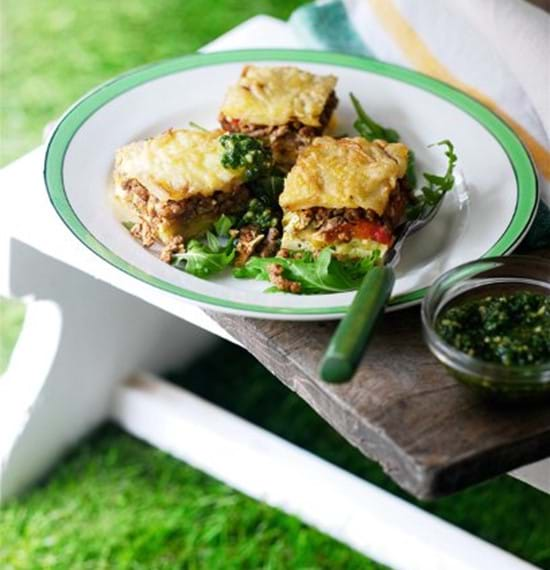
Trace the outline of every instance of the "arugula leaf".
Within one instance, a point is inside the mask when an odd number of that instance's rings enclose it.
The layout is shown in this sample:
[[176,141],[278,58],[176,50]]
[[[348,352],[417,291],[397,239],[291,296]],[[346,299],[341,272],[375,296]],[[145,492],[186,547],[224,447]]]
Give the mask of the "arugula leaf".
[[217,236],[212,233],[213,232],[208,231],[206,234],[206,238],[207,244],[210,249],[211,253],[218,253],[220,252],[222,248],[219,240]]
[[[276,257],[268,258],[252,257],[244,266],[233,270],[233,275],[238,278],[249,278],[259,280],[269,280],[268,266],[275,264],[281,265],[284,269],[283,276],[302,285],[301,292],[305,294],[332,293],[351,290],[358,287],[363,277],[372,267],[380,257],[379,251],[375,251],[370,257],[355,261],[340,261],[334,257],[332,248],[324,248],[316,258],[312,254],[304,253],[303,258],[288,258]],[[267,291],[273,291],[272,287]]]
[[235,170],[239,168],[245,168],[245,176],[247,181],[268,175],[272,167],[272,157],[271,150],[263,145],[261,141],[250,136],[238,133],[229,133],[221,136],[219,140],[224,150],[221,159],[221,163],[224,168]]
[[437,146],[445,146],[446,150],[444,154],[447,158],[448,162],[446,171],[444,175],[439,175],[428,173],[423,174],[426,183],[419,191],[414,203],[407,208],[407,216],[410,220],[419,217],[428,208],[434,207],[443,198],[444,194],[452,189],[455,183],[454,170],[457,161],[457,157],[452,143],[446,139],[430,145],[430,147]]
[[214,229],[218,237],[229,237],[229,230],[232,228],[236,221],[234,217],[226,215],[227,214],[222,214],[218,220],[214,224]]
[[391,142],[398,142],[400,138],[399,134],[393,129],[384,127],[375,122],[364,110],[356,97],[350,92],[350,98],[358,117],[354,123],[354,127],[360,135],[370,141],[377,139],[382,139]]
[[185,253],[174,254],[172,263],[175,267],[198,277],[206,278],[221,271],[231,264],[235,255],[235,249],[232,239],[224,248],[220,243],[218,238],[209,231],[207,234],[207,245],[195,239],[191,240],[187,243]]
[[406,175],[405,175],[407,180],[408,186],[411,190],[415,189],[417,185],[416,166],[416,159],[415,154],[413,150],[409,148]]
[[341,263],[343,269],[350,278],[355,281],[360,282],[367,272],[381,260],[381,255],[380,250],[374,250],[370,256],[357,259],[352,259],[339,262]]
[[[283,266],[284,270],[283,276],[302,285],[301,292],[305,294],[339,292],[353,288],[353,284],[348,281],[344,275],[340,276],[336,267],[329,272],[331,257],[331,250],[321,253],[315,262],[304,260],[274,257],[270,258],[251,257],[244,267],[233,269],[233,275],[238,278],[248,278],[269,281],[269,274],[268,269],[270,265],[277,264]],[[338,276],[335,279],[333,274],[337,272]]]
[[446,146],[445,155],[448,160],[447,170],[443,176],[428,173],[424,173],[424,177],[429,185],[422,187],[421,191],[423,192],[426,202],[432,205],[436,204],[446,192],[452,189],[455,183],[455,179],[453,173],[457,160],[457,156],[454,151],[454,147],[450,140],[446,139],[430,145],[430,147],[437,146]]

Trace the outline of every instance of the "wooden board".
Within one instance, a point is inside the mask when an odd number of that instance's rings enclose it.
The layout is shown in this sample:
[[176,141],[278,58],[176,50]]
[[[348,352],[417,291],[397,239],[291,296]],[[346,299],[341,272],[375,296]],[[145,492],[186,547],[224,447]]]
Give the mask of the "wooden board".
[[485,402],[467,388],[457,383],[431,354],[422,339],[419,309],[415,308],[385,315],[353,381],[343,385],[333,385],[322,382],[317,375],[318,365],[336,323],[301,323],[260,320],[217,314],[211,316],[286,385],[306,401],[345,438],[368,457],[380,463],[388,475],[399,485],[417,497],[423,499],[440,497],[550,455],[550,403],[527,407],[503,407]]

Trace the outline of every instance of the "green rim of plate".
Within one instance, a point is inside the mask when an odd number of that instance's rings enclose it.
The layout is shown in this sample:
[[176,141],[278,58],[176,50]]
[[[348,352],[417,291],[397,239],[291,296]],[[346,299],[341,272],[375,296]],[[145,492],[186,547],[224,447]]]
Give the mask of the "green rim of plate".
[[[203,304],[234,310],[266,315],[273,314],[323,316],[332,316],[346,312],[347,306],[311,308],[276,308],[233,301],[201,294],[157,278],[128,263],[97,240],[82,223],[73,209],[66,194],[63,177],[64,157],[73,137],[85,121],[109,101],[140,85],[159,78],[186,70],[220,64],[272,60],[302,63],[325,64],[352,68],[387,77],[415,86],[450,102],[471,116],[487,129],[500,144],[512,165],[516,178],[517,198],[515,210],[509,225],[497,241],[482,257],[505,255],[514,249],[529,228],[538,205],[537,177],[529,154],[517,136],[507,124],[485,106],[466,94],[445,83],[409,69],[367,58],[336,53],[304,50],[269,49],[265,50],[243,50],[189,55],[144,66],[124,74],[100,86],[81,99],[64,115],[50,138],[45,157],[44,176],[50,200],[62,220],[76,237],[87,247],[113,266],[142,281],[160,289]],[[395,308],[413,304],[421,300],[428,288],[423,288],[391,298],[390,304]]]

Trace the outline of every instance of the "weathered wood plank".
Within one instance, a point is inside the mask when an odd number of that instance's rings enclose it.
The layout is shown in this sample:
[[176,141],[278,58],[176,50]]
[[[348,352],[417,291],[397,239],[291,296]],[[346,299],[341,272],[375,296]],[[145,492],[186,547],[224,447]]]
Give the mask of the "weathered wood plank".
[[403,488],[419,498],[433,498],[454,492],[473,484],[550,455],[550,406],[524,407],[499,407],[486,403],[453,379],[431,354],[423,342],[418,307],[385,315],[353,381],[342,385],[333,385],[322,382],[317,375],[318,364],[334,328],[334,323],[285,322],[251,319],[218,314],[211,315],[285,384],[307,402],[340,433],[368,457],[380,463],[388,474]]

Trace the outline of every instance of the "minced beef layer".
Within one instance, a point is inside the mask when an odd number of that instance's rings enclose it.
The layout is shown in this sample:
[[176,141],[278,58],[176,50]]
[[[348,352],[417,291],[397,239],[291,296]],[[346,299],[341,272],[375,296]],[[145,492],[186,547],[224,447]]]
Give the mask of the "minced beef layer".
[[175,200],[161,201],[154,196],[141,184],[135,178],[126,182],[123,187],[126,193],[125,200],[133,206],[140,218],[142,224],[149,227],[143,229],[143,235],[147,237],[141,241],[149,247],[156,238],[156,227],[165,220],[190,220],[198,216],[205,215],[237,214],[245,210],[250,198],[250,193],[246,186],[241,186],[232,192],[217,191],[209,196],[195,195],[183,200]]
[[230,132],[242,133],[260,139],[271,148],[276,163],[286,169],[290,168],[294,163],[299,149],[311,143],[314,137],[322,135],[338,102],[335,92],[332,91],[319,118],[320,126],[316,127],[308,126],[298,121],[292,121],[285,125],[271,126],[248,124],[243,122],[237,118],[228,120],[224,115],[220,115],[220,123],[223,129]]
[[236,239],[236,254],[235,265],[239,267],[244,265],[253,255],[261,257],[272,257],[276,255],[280,245],[280,232],[278,228],[270,228],[267,230],[262,230],[257,224],[249,224],[235,231],[234,236]]
[[309,227],[321,233],[338,235],[338,241],[349,241],[351,234],[347,237],[345,228],[349,228],[351,224],[364,220],[379,224],[387,229],[390,234],[406,221],[406,206],[410,199],[406,182],[402,180],[391,194],[387,207],[382,217],[372,210],[360,208],[348,208],[330,209],[318,207],[300,210],[300,223],[297,229],[302,230]]

